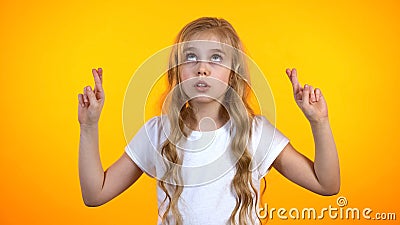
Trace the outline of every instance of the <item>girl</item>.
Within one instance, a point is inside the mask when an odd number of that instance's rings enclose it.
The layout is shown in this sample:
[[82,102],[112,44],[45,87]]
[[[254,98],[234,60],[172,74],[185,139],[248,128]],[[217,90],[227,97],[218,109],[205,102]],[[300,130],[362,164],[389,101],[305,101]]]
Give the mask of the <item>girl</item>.
[[98,142],[98,122],[105,98],[102,82],[102,68],[92,70],[95,83],[94,90],[89,85],[84,88],[83,94],[79,94],[78,118],[80,123],[79,169],[82,196],[86,206],[99,206],[111,200],[132,185],[144,172],[157,179],[157,191],[159,210],[158,224],[260,224],[257,216],[260,182],[272,166],[284,176],[295,183],[318,194],[325,195],[333,195],[338,193],[340,185],[339,165],[337,153],[329,122],[326,102],[320,90],[307,84],[302,87],[298,81],[296,69],[286,69],[286,73],[292,84],[295,101],[310,123],[315,141],[315,158],[314,162],[295,150],[286,137],[262,116],[255,115],[248,102],[248,74],[244,60],[240,53],[243,51],[242,44],[235,30],[227,20],[207,17],[198,19],[186,25],[178,35],[170,56],[170,67],[168,71],[169,93],[166,99],[166,114],[152,118],[141,128],[130,142],[121,157],[104,172],[100,161]]

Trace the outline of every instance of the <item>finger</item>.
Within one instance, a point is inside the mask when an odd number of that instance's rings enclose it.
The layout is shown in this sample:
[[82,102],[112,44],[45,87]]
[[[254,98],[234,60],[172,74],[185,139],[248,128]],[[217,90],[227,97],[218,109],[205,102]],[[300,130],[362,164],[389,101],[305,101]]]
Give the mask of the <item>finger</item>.
[[94,93],[89,85],[86,89],[86,95],[88,96],[90,104],[93,105],[95,104],[97,100]]
[[294,93],[296,93],[300,90],[301,86],[299,82],[298,83],[297,71],[294,67],[291,72],[290,78],[293,88]]
[[92,73],[94,78],[95,83],[95,87],[94,87],[96,91],[101,92],[103,92],[102,86],[102,82],[98,73],[96,70],[97,69],[92,69]]
[[[292,71],[288,68],[287,67],[286,71],[285,71],[288,77],[292,84],[292,88],[293,86],[293,85],[291,77]],[[296,95],[297,91],[296,93],[293,87],[293,90],[295,97]]]
[[302,100],[303,92],[304,91],[302,91],[298,92],[295,96],[295,100]]
[[87,87],[86,86],[83,90],[83,99],[84,103],[89,103],[89,100],[87,95],[86,92]]
[[302,99],[304,104],[306,102],[309,103],[310,90],[308,85],[306,83],[304,86]]
[[288,67],[286,70],[286,73],[289,77],[290,79],[291,71]]
[[310,92],[310,103],[312,103],[316,102],[316,98],[313,86],[309,86]]
[[85,106],[83,96],[83,94],[78,94],[78,101],[80,106],[83,107]]
[[315,91],[316,93],[316,97],[317,99],[315,100],[319,101],[322,97],[322,93],[320,89],[318,88],[317,87]]
[[101,82],[102,84],[103,82],[103,72],[102,68],[98,68],[98,72]]

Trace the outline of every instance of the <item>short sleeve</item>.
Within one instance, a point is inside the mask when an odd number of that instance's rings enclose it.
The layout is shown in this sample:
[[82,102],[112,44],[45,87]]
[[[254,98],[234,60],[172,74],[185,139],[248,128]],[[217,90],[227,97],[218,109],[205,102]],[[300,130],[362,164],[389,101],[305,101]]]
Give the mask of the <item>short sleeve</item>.
[[125,151],[128,155],[141,170],[151,177],[154,177],[156,172],[155,164],[155,160],[156,152],[159,147],[159,138],[158,134],[160,133],[160,126],[158,117],[153,117],[144,124],[131,140],[127,146],[125,147]]
[[289,139],[283,134],[275,127],[263,116],[256,116],[253,121],[252,134],[251,148],[253,152],[253,168],[257,171],[258,179],[260,179],[266,175],[269,171],[270,167],[274,161],[289,142]]

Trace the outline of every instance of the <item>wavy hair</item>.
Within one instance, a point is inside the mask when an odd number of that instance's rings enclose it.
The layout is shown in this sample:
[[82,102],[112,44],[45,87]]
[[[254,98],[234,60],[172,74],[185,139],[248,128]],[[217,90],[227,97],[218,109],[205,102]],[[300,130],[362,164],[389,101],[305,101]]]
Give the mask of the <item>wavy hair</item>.
[[[231,142],[232,155],[237,159],[236,166],[236,172],[231,183],[231,190],[235,195],[236,201],[236,205],[230,216],[229,224],[243,224],[247,225],[248,223],[242,221],[251,221],[251,211],[256,209],[258,193],[252,182],[252,174],[250,169],[252,157],[247,148],[247,143],[251,136],[251,126],[254,116],[254,112],[250,106],[248,99],[250,91],[247,67],[243,55],[243,46],[235,30],[230,23],[223,19],[211,17],[202,17],[187,24],[179,33],[175,40],[175,44],[182,43],[190,40],[196,34],[206,32],[217,36],[221,42],[233,47],[238,50],[233,56],[231,69],[229,83],[230,87],[225,94],[223,102],[226,107],[220,107],[220,117],[224,119],[232,119],[235,132]],[[197,122],[195,116],[195,110],[191,107],[190,100],[187,102],[180,102],[184,97],[182,92],[176,91],[172,91],[171,96],[168,101],[167,105],[167,113],[170,124],[170,133],[167,139],[163,144],[161,150],[162,156],[171,163],[165,165],[167,166],[164,176],[158,182],[159,187],[167,194],[162,204],[165,208],[165,212],[162,216],[162,224],[170,224],[171,218],[167,215],[171,213],[177,225],[183,224],[183,219],[178,208],[178,200],[183,190],[182,181],[182,177],[180,167],[183,161],[183,156],[178,153],[176,144],[182,137],[182,135],[189,135],[184,132],[185,122],[192,121]],[[168,82],[168,91],[171,91],[180,82],[179,57],[180,48],[174,45],[169,59]],[[238,213],[238,222],[236,217]]]

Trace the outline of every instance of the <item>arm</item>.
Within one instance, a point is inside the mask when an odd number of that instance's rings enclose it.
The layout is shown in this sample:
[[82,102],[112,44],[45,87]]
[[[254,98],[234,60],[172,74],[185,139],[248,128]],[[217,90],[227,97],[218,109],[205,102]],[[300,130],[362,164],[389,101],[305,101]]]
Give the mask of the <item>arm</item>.
[[340,188],[340,173],[338,156],[333,136],[331,130],[329,122],[326,103],[319,88],[314,91],[312,86],[305,85],[303,89],[297,81],[297,73],[295,69],[291,71],[287,69],[287,73],[292,82],[295,99],[297,104],[302,110],[309,121],[313,134],[315,146],[315,158],[313,162],[299,152],[289,143],[280,154],[274,162],[273,165],[279,172],[290,180],[299,185],[316,193],[323,195],[333,195],[338,193]]
[[82,195],[85,205],[90,206],[99,206],[109,201],[120,194],[130,186],[141,176],[142,172],[129,157],[125,152],[124,154],[104,172],[100,159],[98,139],[98,122],[103,105],[105,96],[102,86],[102,71],[100,68],[99,71],[92,70],[95,82],[95,87],[93,92],[89,86],[85,87],[84,93],[78,95],[79,102],[78,111],[78,119],[80,123],[79,165],[79,173]]

